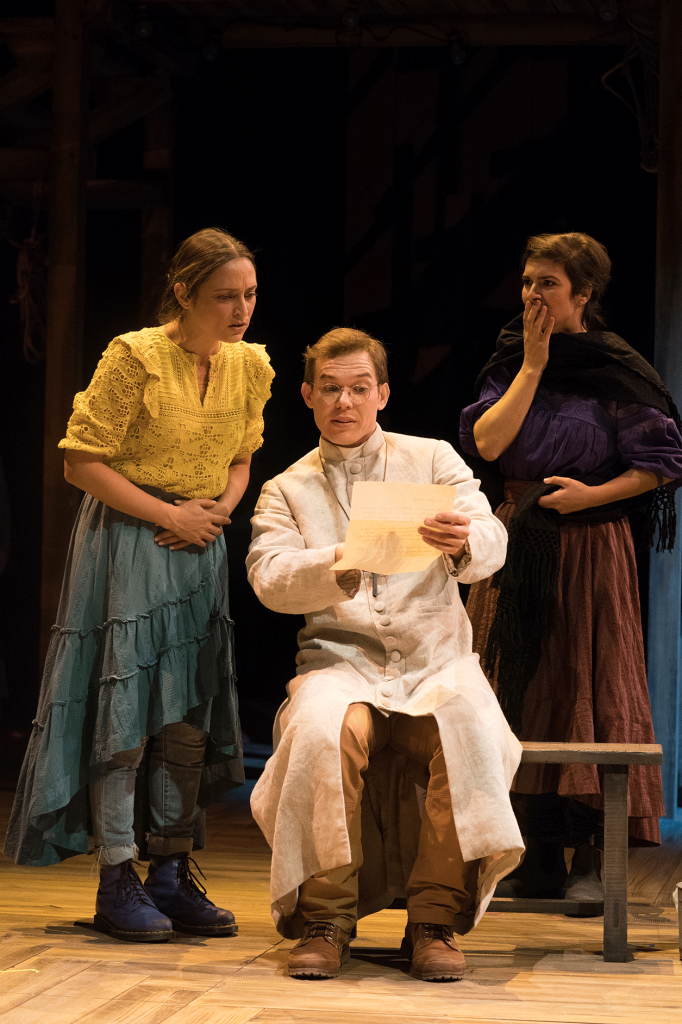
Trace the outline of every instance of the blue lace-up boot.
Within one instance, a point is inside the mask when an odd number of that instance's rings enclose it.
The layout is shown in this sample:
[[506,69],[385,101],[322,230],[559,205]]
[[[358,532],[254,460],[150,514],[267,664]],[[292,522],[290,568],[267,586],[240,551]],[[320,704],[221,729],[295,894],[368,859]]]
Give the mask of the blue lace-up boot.
[[[205,889],[191,871],[187,854],[155,855],[150,856],[149,873],[144,885],[155,904],[171,921],[174,929],[188,933],[209,936],[235,936],[238,931],[234,916],[230,911],[216,907],[207,897]],[[192,859],[195,868],[205,878],[196,862]]]
[[133,865],[132,858],[115,865],[101,864],[99,886],[96,899],[95,928],[120,940],[140,942],[165,942],[173,937],[173,927],[170,920],[156,906],[145,890]]

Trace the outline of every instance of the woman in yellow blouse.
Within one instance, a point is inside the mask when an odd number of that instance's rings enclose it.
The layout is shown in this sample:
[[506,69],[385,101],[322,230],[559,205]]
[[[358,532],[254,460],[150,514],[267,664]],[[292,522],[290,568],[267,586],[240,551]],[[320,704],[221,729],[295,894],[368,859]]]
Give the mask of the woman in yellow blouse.
[[[227,561],[223,530],[248,483],[251,454],[262,444],[263,410],[274,374],[263,346],[243,342],[256,301],[256,276],[252,253],[240,242],[220,229],[204,229],[183,242],[171,263],[158,326],[115,337],[104,354],[86,391],[77,394],[64,441],[66,479],[86,492],[72,536],[57,621],[53,629],[35,724],[20,780],[4,850],[19,863],[43,866],[86,851],[92,833],[101,870],[94,926],[118,938],[134,941],[165,941],[177,930],[203,935],[233,935],[237,930],[232,914],[211,904],[187,864],[194,843],[201,845],[201,809],[244,780],[233,668],[232,626],[227,605]],[[149,853],[150,869],[143,887],[132,864],[137,849]]]

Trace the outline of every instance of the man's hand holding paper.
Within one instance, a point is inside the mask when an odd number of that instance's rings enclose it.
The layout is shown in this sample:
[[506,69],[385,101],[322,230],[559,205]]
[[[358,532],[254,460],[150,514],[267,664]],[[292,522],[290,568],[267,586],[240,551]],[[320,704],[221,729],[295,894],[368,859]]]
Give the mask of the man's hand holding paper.
[[[387,574],[423,571],[443,552],[457,559],[461,553],[468,534],[469,518],[458,513],[450,512],[433,514],[434,508],[452,508],[456,492],[455,486],[358,481],[354,486],[350,520],[342,557],[333,566],[334,570],[362,569],[366,571]],[[435,552],[426,550],[425,545],[434,548]]]
[[440,512],[434,517],[425,519],[424,526],[419,528],[419,532],[425,543],[435,548],[442,553],[450,555],[456,563],[461,558],[465,545],[470,533],[471,518],[461,513],[451,512]]

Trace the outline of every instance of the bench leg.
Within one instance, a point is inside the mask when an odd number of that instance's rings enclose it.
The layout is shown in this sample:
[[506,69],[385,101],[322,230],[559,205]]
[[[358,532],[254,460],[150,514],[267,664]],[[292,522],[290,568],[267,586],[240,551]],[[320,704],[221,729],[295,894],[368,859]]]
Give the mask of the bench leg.
[[604,765],[605,869],[604,938],[604,962],[627,962],[627,896],[628,850],[628,765]]

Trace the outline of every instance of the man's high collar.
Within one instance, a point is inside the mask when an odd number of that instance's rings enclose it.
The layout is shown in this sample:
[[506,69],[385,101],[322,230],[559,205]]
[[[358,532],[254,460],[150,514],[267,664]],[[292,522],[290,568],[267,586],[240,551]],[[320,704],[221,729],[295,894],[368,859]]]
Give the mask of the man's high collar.
[[[320,436],[320,456],[322,460],[332,462],[339,462],[344,461],[349,457],[348,452],[354,451],[357,446],[353,446],[346,448],[337,446]],[[361,451],[357,454],[356,458],[365,458],[375,454],[380,450],[385,442],[383,431],[377,422],[377,424],[374,431],[362,446]]]

